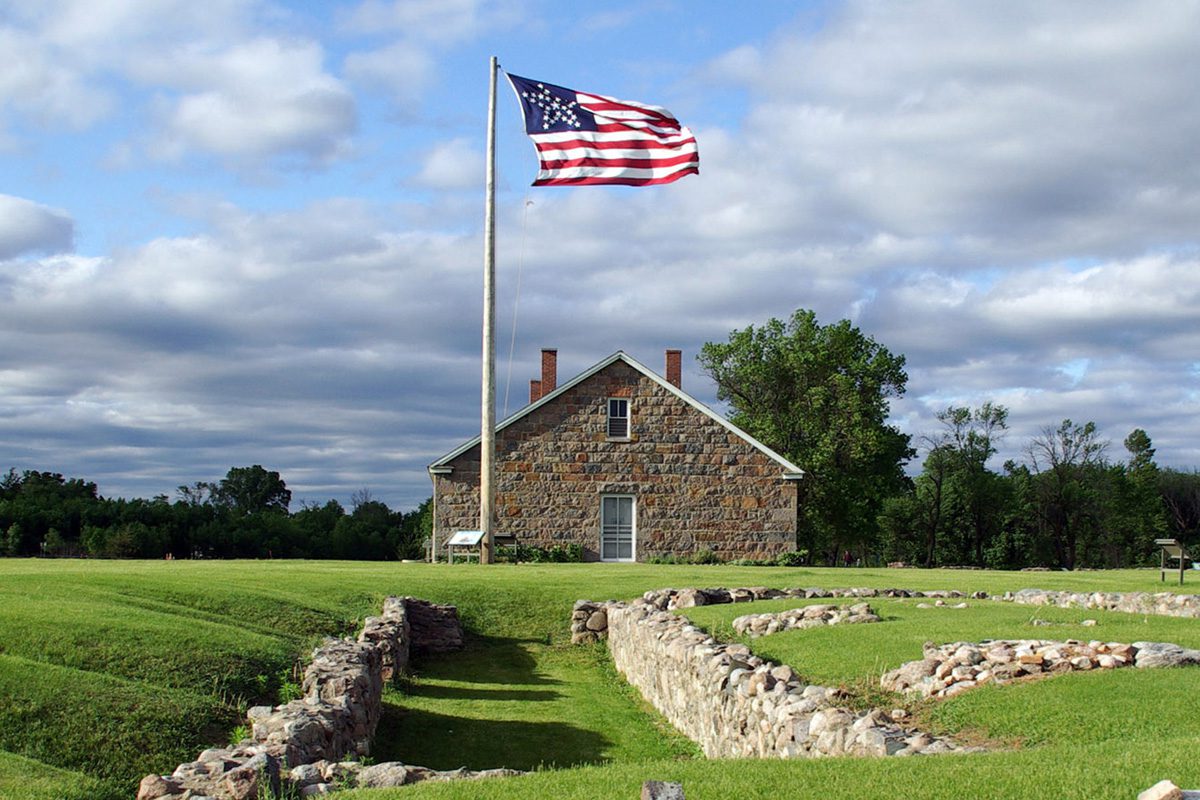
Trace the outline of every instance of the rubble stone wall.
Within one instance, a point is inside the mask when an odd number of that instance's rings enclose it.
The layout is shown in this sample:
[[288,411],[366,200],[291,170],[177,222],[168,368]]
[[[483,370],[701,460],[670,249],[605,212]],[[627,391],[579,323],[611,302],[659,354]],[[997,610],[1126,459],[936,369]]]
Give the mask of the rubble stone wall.
[[[1029,590],[992,596],[984,592],[932,591],[865,588],[840,589],[744,587],[654,590],[631,603],[578,601],[572,611],[572,643],[605,640],[618,670],[680,731],[694,740],[709,757],[815,757],[829,755],[907,755],[969,749],[902,726],[902,721],[879,709],[856,713],[838,705],[839,689],[802,685],[790,667],[761,660],[741,644],[721,644],[672,610],[698,606],[781,598],[964,598],[1200,618],[1200,596],[1165,593],[1075,593]],[[1141,667],[1200,663],[1200,653],[1169,644],[1140,642],[1129,645],[1035,642],[1007,642],[1015,668],[1001,663],[1008,652],[982,653],[980,647],[956,643],[929,651],[923,660],[905,665],[884,680],[889,689],[945,696],[994,679],[1009,679],[1036,669],[1053,671],[1114,667],[1130,661]],[[803,621],[803,613],[791,623],[780,615],[748,615],[738,619],[751,635]],[[874,614],[860,603],[840,613],[823,606],[822,618],[867,622]]]
[[632,603],[577,603],[574,614],[583,624],[604,622],[604,633],[616,667],[677,729],[697,743],[708,757],[815,757],[841,755],[877,756],[927,754],[966,749],[919,731],[906,730],[882,710],[854,712],[839,704],[844,698],[839,689],[802,684],[790,667],[762,660],[741,644],[721,644],[678,615],[656,608],[652,603],[642,600]]
[[[253,736],[233,747],[204,750],[194,762],[182,764],[169,776],[148,775],[139,787],[138,800],[181,800],[192,797],[208,797],[218,800],[241,800],[278,795],[283,784],[291,785],[302,796],[325,793],[333,783],[353,785],[360,772],[365,785],[382,785],[385,773],[393,785],[427,779],[440,779],[444,775],[424,768],[400,765],[403,769],[381,769],[387,765],[375,765],[370,772],[338,763],[344,758],[369,755],[371,739],[381,716],[383,685],[406,670],[411,652],[444,652],[462,646],[462,631],[456,608],[407,597],[387,597],[379,617],[368,617],[357,640],[329,638],[315,650],[303,678],[301,698],[282,705],[252,707],[247,713]],[[455,777],[476,777],[478,773],[459,772]]]
[[759,637],[784,631],[804,629],[844,624],[859,624],[879,622],[879,618],[866,602],[844,607],[826,604],[810,605],[777,613],[749,614],[735,618],[731,624],[735,633]]
[[404,598],[408,622],[411,629],[411,649],[414,654],[423,655],[455,651],[463,648],[463,633],[456,606],[450,605],[438,605],[425,600],[410,597]]
[[1087,593],[1025,589],[1015,592],[1010,592],[995,598],[1019,604],[1056,606],[1062,608],[1078,608],[1095,609],[1128,613],[1196,618],[1200,618],[1200,595],[1178,594],[1167,592],[1152,593],[1144,592],[1121,593],[1117,592],[1099,592]]
[[1134,667],[1143,669],[1200,665],[1200,650],[1187,649],[1173,643],[1147,642],[1129,643],[1069,640],[1006,639],[978,643],[958,642],[937,646],[927,642],[923,659],[907,663],[883,675],[880,682],[884,689],[927,697],[947,698],[989,683],[1003,683],[1072,671]]

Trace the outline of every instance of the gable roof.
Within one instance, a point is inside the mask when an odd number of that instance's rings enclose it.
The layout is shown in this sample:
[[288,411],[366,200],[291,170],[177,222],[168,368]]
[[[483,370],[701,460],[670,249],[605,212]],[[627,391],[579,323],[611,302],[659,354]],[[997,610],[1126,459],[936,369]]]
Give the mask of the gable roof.
[[[541,407],[553,401],[560,395],[618,361],[623,362],[683,401],[696,410],[719,424],[779,464],[784,469],[784,478],[797,479],[805,474],[802,469],[721,416],[623,351],[617,351],[542,397],[524,407],[497,424],[496,431],[500,431]],[[481,437],[477,436],[430,464],[428,468],[430,472],[444,471],[450,461],[479,444]]]

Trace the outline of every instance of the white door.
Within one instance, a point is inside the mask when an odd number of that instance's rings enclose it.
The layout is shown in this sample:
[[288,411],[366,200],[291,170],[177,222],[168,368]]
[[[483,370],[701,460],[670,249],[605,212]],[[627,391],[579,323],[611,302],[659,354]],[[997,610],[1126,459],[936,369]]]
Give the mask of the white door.
[[601,496],[601,523],[600,552],[602,561],[633,561],[635,557],[635,505],[633,496]]

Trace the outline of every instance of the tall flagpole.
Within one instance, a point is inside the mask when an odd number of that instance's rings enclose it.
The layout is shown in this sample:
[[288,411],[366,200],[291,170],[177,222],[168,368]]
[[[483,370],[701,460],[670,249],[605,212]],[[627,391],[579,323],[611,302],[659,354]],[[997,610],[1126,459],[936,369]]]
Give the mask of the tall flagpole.
[[493,512],[495,465],[495,375],[494,352],[495,324],[494,320],[495,298],[495,112],[498,63],[496,56],[491,56],[489,68],[490,80],[486,156],[484,246],[484,301],[482,341],[483,357],[481,402],[482,406],[480,465],[480,529],[483,533],[480,556],[481,563],[492,563],[494,557]]

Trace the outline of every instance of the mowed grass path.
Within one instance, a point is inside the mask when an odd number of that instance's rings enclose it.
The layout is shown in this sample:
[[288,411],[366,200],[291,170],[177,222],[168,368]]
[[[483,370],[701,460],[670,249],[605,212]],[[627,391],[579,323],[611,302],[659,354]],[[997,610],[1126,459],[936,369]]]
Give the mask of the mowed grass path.
[[[1064,717],[1061,732],[1045,712],[1040,737],[1009,729],[1000,710],[982,706],[998,737],[1025,740],[1026,749],[983,756],[867,762],[711,762],[688,758],[695,749],[669,730],[614,673],[601,648],[573,648],[566,644],[570,607],[575,599],[629,598],[663,586],[862,586],[1001,591],[1033,585],[1080,590],[1158,590],[1157,572],[1020,574],[948,571],[824,570],[622,565],[439,566],[334,562],[119,562],[0,560],[0,798],[128,798],[142,773],[169,770],[207,745],[224,742],[247,703],[271,701],[298,655],[304,656],[321,635],[351,633],[387,594],[408,594],[457,605],[472,640],[465,653],[417,662],[415,676],[391,694],[375,755],[439,767],[596,765],[544,771],[520,780],[404,788],[403,797],[636,797],[642,779],[674,777],[688,782],[688,798],[778,796],[782,786],[794,797],[957,796],[946,787],[979,784],[973,796],[1024,797],[1049,791],[1064,797],[1127,797],[1165,775],[1200,786],[1195,759],[1178,758],[1199,745],[1191,718],[1200,676],[1184,690],[1155,676],[1075,700],[1053,688],[1070,677],[1036,684],[1046,707],[1103,706],[1120,693],[1191,695],[1190,705],[1175,706],[1171,726],[1136,725],[1125,742],[1120,723],[1112,734],[1074,736],[1078,717]],[[878,653],[843,660],[803,654],[797,667],[849,681],[877,669]],[[946,705],[939,723],[951,728],[980,724],[955,717],[950,710],[975,701],[971,692]],[[1151,621],[1143,638],[1167,639]],[[919,656],[921,638],[903,660]],[[397,792],[363,793],[384,800]]]

